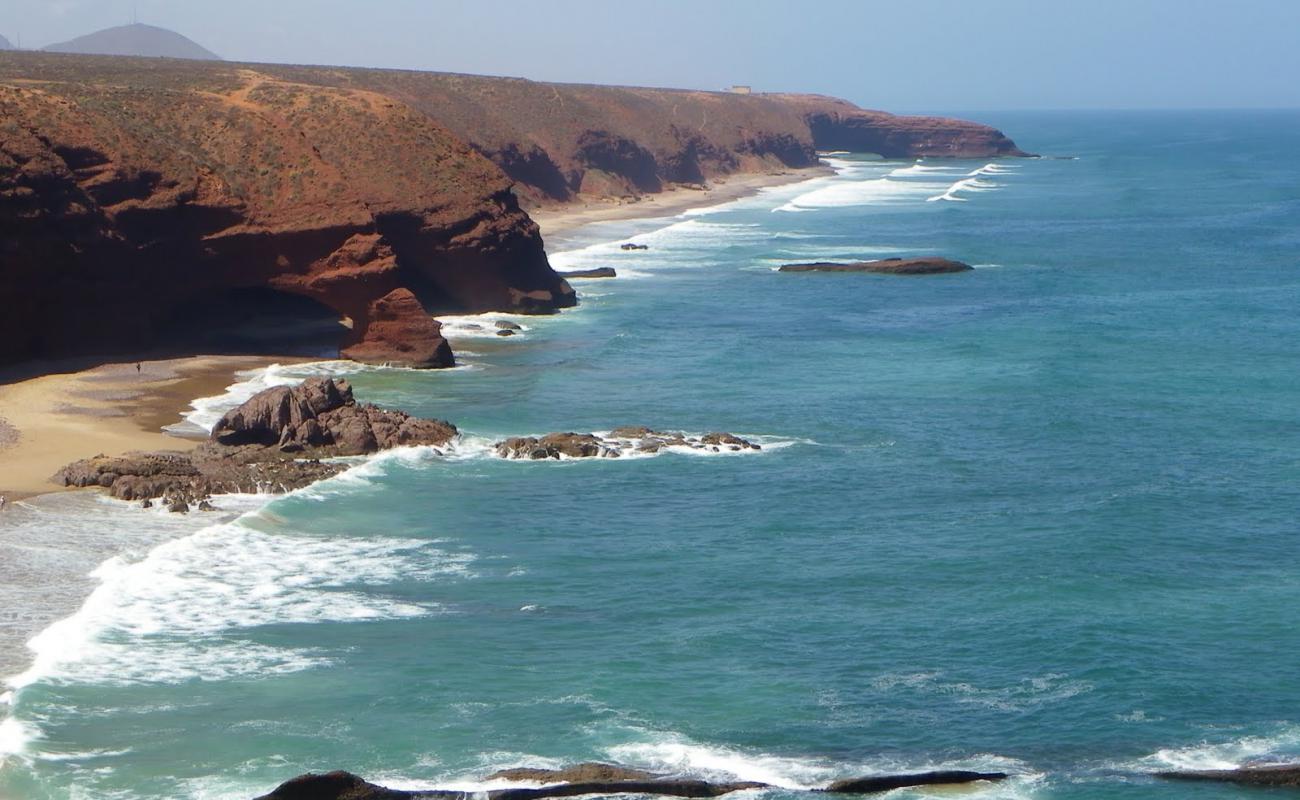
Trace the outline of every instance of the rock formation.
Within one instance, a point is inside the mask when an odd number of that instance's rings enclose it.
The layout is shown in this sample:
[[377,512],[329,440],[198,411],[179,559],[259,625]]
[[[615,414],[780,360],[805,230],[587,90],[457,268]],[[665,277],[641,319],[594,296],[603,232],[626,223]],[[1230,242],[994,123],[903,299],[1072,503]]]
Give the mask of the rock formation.
[[148,500],[159,498],[173,511],[185,511],[215,494],[238,492],[286,492],[342,472],[347,464],[320,460],[338,456],[361,455],[405,445],[447,445],[458,433],[451,423],[420,418],[356,402],[347,381],[315,377],[294,388],[272,386],[224,415],[214,428],[209,441],[190,452],[134,453],[116,457],[98,456],[68,465],[53,478],[56,483],[67,486],[106,488],[112,496],[125,500]]
[[[552,784],[547,786],[499,789],[478,793],[438,790],[398,791],[371,784],[348,772],[303,775],[288,781],[255,800],[468,800],[472,797],[484,797],[488,800],[544,800],[548,798],[594,795],[630,794],[693,798],[710,798],[744,790],[772,788],[766,784],[755,782],[717,782],[657,776],[642,771],[602,764],[583,764],[564,770],[520,769],[499,771],[488,779],[527,780]],[[937,771],[915,774],[874,776],[837,781],[819,792],[862,794],[883,792],[903,787],[964,784],[980,781],[999,781],[1009,777],[1004,773],[984,773],[968,771]]]
[[1224,770],[1198,770],[1168,771],[1155,773],[1157,777],[1170,780],[1201,782],[1218,782],[1261,787],[1300,787],[1300,764],[1252,767]]
[[917,258],[892,258],[863,262],[847,263],[821,262],[783,265],[779,268],[779,272],[825,272],[832,273],[863,272],[904,275],[921,275],[951,273],[969,271],[973,269],[970,265],[957,261],[936,257],[919,257]]
[[696,438],[679,432],[660,432],[644,427],[620,427],[603,437],[589,433],[554,433],[539,437],[515,437],[496,443],[493,448],[500,457],[510,459],[537,460],[569,458],[616,458],[626,454],[652,454],[671,447],[717,452],[727,451],[762,450],[760,445],[728,433],[710,433]]

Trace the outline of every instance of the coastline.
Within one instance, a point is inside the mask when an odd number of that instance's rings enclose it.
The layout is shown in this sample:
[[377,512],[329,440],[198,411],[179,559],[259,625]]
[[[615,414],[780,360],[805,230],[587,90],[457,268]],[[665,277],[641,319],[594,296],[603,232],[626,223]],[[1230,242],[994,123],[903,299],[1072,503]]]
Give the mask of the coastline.
[[100,453],[115,455],[134,450],[190,450],[202,440],[165,432],[163,427],[180,422],[192,399],[218,394],[235,381],[239,371],[264,367],[276,362],[305,360],[264,356],[197,356],[141,362],[138,373],[135,362],[111,363],[73,372],[57,372],[0,385],[0,493],[8,502],[67,490],[51,481],[51,477],[66,464]]
[[696,208],[715,206],[754,195],[766,188],[781,186],[834,175],[835,171],[824,163],[817,166],[786,169],[776,172],[752,173],[736,173],[714,179],[705,190],[677,186],[630,201],[616,200],[596,201],[537,207],[528,211],[529,215],[539,226],[544,237],[566,235],[591,223],[672,216]]

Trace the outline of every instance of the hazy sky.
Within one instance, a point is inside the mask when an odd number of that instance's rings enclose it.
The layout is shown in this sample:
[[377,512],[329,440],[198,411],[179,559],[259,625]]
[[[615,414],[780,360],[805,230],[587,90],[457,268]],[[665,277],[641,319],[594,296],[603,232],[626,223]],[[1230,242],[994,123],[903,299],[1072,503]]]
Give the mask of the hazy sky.
[[227,59],[410,68],[519,76],[542,80],[710,88],[745,82],[757,90],[821,92],[845,97],[866,106],[900,110],[940,110],[1043,108],[1300,107],[1300,0],[820,0],[813,2],[769,0],[185,0],[0,0],[0,33],[34,48],[130,20],[136,8],[140,21],[177,30]]

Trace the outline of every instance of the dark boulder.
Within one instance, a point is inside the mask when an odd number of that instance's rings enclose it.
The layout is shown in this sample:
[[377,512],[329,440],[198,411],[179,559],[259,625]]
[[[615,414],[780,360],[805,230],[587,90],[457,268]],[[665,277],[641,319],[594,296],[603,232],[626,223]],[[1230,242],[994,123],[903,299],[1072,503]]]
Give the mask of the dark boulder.
[[621,245],[621,249],[625,251],[647,250],[649,249],[648,245],[631,243],[626,243]]
[[962,262],[938,257],[920,257],[916,258],[892,258],[870,261],[847,263],[819,262],[783,265],[779,268],[779,272],[827,272],[831,273],[858,272],[905,275],[921,275],[951,273],[969,271],[974,268]]
[[464,793],[454,792],[411,792],[389,789],[370,783],[355,775],[344,771],[336,771],[322,774],[307,774],[288,780],[271,792],[255,800],[413,800],[418,797],[433,798],[454,798],[463,797]]
[[523,330],[521,325],[508,321],[500,320],[495,322],[495,326],[497,329],[518,332]]

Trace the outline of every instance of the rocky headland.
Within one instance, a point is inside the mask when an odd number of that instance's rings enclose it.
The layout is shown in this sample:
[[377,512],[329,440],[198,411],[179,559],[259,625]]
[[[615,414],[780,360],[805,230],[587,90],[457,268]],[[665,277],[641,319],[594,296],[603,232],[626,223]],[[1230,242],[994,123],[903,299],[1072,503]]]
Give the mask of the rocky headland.
[[906,275],[923,275],[953,273],[974,270],[969,264],[949,259],[937,257],[918,257],[914,258],[894,258],[852,263],[820,262],[782,265],[778,271],[785,272],[854,273],[868,273]]
[[[319,774],[306,774],[290,780],[255,800],[468,800],[474,796],[488,800],[543,800],[547,798],[619,794],[695,798],[711,798],[745,790],[773,788],[766,784],[752,781],[716,782],[658,775],[645,771],[613,765],[589,763],[558,770],[524,768],[505,770],[489,776],[489,780],[526,781],[547,785],[498,789],[475,793],[447,790],[400,791],[372,784],[353,774],[341,771]],[[963,785],[981,781],[994,782],[1006,779],[1007,773],[949,770],[907,774],[868,776],[837,781],[824,788],[810,791],[840,794],[873,794],[906,787]]]
[[766,173],[816,165],[818,149],[855,149],[890,156],[1023,156],[1001,132],[972,122],[869,112],[834,98],[550,84],[514,79],[385,70],[298,67],[6,51],[0,55],[0,298],[9,312],[0,319],[0,364],[78,355],[225,352],[231,336],[265,328],[263,337],[239,352],[278,352],[291,319],[308,323],[346,358],[417,367],[449,367],[455,360],[432,314],[491,311],[549,313],[575,304],[575,292],[551,267],[526,206],[633,197],[740,173]]

